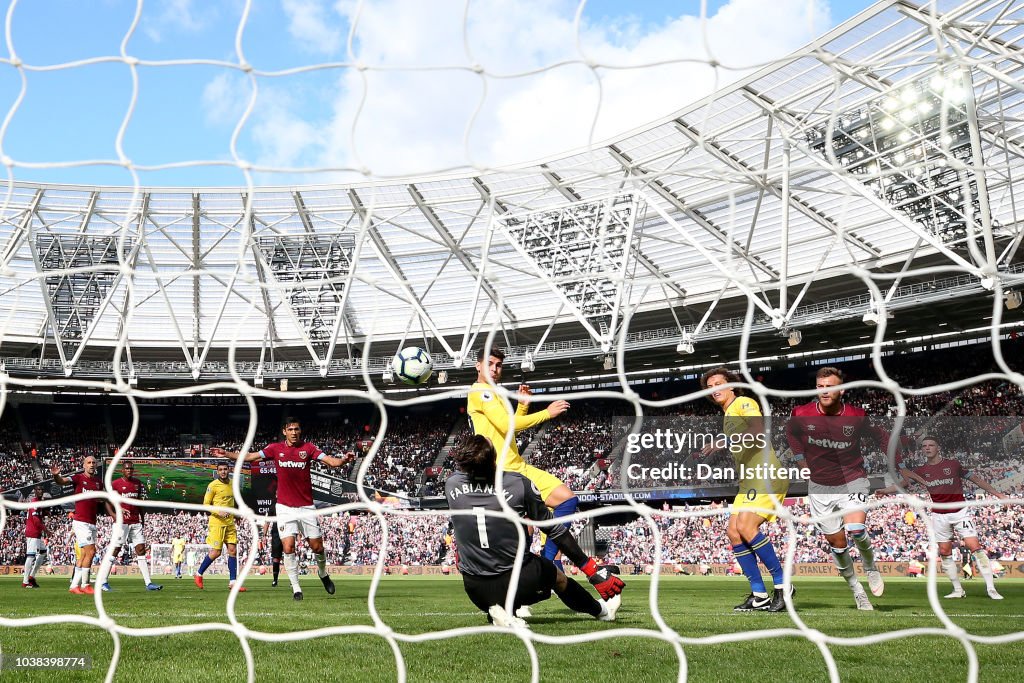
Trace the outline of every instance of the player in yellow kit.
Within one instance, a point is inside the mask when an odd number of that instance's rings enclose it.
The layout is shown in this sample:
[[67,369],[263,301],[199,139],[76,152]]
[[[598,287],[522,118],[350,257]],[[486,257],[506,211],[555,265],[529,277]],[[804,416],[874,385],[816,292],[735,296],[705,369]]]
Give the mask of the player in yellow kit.
[[[229,575],[229,589],[233,586],[237,573],[237,532],[233,515],[227,512],[215,511],[210,513],[208,534],[206,542],[210,549],[200,566],[194,578],[196,587],[204,589],[203,574],[212,562],[220,556],[222,547],[227,546]],[[203,505],[235,508],[234,494],[229,478],[230,469],[227,463],[222,463],[217,466],[217,478],[208,485]],[[243,593],[246,589],[243,585],[238,591]]]
[[[774,612],[786,611],[783,568],[772,543],[759,529],[762,524],[776,519],[773,510],[782,505],[788,488],[788,480],[769,476],[740,477],[739,492],[731,506],[727,533],[735,557],[751,584],[751,594],[734,610],[739,611],[764,610]],[[760,407],[753,398],[743,395],[743,388],[719,388],[708,397],[724,411],[723,431],[731,444],[736,443],[730,450],[737,466],[781,469],[781,465],[765,435],[764,423]],[[723,366],[706,371],[701,378],[701,388],[710,389],[744,381],[736,374]],[[769,597],[758,564],[759,559],[773,576],[774,595]],[[717,449],[711,444],[703,450],[706,456]]]
[[186,543],[185,539],[179,536],[172,539],[171,546],[171,557],[176,579],[182,578],[182,566],[185,556],[185,549]]
[[[478,374],[477,380],[471,387],[468,398],[467,410],[475,434],[487,437],[502,456],[504,471],[517,472],[527,477],[537,486],[541,498],[548,507],[553,509],[555,518],[572,514],[576,511],[579,500],[559,478],[545,471],[527,464],[520,454],[514,435],[508,447],[504,446],[510,423],[510,417],[504,401],[495,391],[495,385],[500,383],[505,355],[501,349],[495,347],[490,350],[485,362],[485,348],[478,352],[476,367]],[[569,403],[563,400],[555,400],[543,410],[528,414],[530,389],[525,383],[519,387],[520,400],[514,415],[514,432],[520,432],[559,416],[569,408]],[[561,563],[557,560],[558,550],[553,542],[546,541],[543,551],[543,556],[553,561],[561,568]]]

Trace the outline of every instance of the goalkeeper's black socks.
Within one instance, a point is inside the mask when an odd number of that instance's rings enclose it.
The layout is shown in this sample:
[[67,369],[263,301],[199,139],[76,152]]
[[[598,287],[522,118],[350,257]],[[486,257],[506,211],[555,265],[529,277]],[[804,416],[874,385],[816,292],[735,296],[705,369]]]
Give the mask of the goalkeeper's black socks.
[[574,611],[587,614],[596,617],[601,613],[602,609],[600,603],[584,588],[572,578],[567,577],[567,588],[562,592],[556,592],[556,594],[565,605]]
[[281,565],[281,561],[277,559],[272,560],[273,581],[276,583],[279,577]]

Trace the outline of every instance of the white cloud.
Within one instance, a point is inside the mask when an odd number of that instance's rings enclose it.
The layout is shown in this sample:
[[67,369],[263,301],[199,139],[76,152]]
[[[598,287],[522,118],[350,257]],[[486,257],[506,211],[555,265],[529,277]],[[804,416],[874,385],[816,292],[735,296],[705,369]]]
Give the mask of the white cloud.
[[[304,157],[317,154],[324,145],[322,129],[301,117],[307,102],[306,93],[300,89],[293,91],[272,81],[264,81],[258,84],[256,103],[244,129],[258,150],[257,156],[249,160],[263,166],[288,167],[301,164]],[[233,72],[221,72],[207,83],[202,94],[202,107],[207,123],[226,132],[233,131],[248,106],[253,91],[247,76]],[[247,150],[241,150],[244,157]]]
[[159,0],[145,3],[144,8],[158,7],[159,11],[151,14],[145,9],[141,25],[143,32],[154,42],[161,42],[168,31],[177,31],[189,33],[196,33],[207,26],[212,15],[213,8],[209,5],[205,6],[203,10],[197,9],[193,0]]
[[323,0],[282,0],[282,8],[288,18],[288,33],[299,42],[300,48],[306,51],[333,55],[343,47],[346,35],[340,18],[329,4]]
[[[549,156],[611,138],[666,116],[761,65],[792,53],[829,27],[827,0],[773,0],[771,12],[766,12],[763,0],[731,0],[703,25],[698,16],[679,16],[655,23],[628,15],[613,25],[595,25],[585,20],[579,31],[580,52],[573,20],[577,4],[572,0],[475,0],[464,18],[465,3],[387,0],[363,3],[356,27],[358,61],[373,68],[362,73],[350,69],[332,77],[317,96],[325,105],[304,106],[300,100],[284,98],[256,112],[250,128],[257,158],[315,166],[366,166],[376,175],[414,174],[467,165],[503,166]],[[283,0],[295,25],[312,26],[327,9],[309,0]],[[292,31],[323,52],[334,46],[335,29],[323,26]],[[341,0],[332,7],[342,24],[355,20],[356,2]],[[587,58],[611,68],[591,69],[584,64],[560,64]],[[465,143],[467,127],[485,91],[486,96]],[[475,63],[485,68],[485,79],[467,69]],[[713,58],[726,68],[712,69],[708,62]],[[649,66],[667,60],[678,60],[668,65]],[[597,75],[601,80],[599,113]],[[599,118],[591,139],[595,112]],[[423,71],[402,67],[434,67]]]
[[201,99],[202,106],[207,122],[217,126],[234,126],[244,113],[251,96],[251,91],[248,80],[239,73],[223,71],[205,85]]
[[306,121],[294,113],[302,104],[290,92],[277,88],[262,88],[258,100],[261,114],[255,120],[251,128],[252,137],[261,149],[261,155],[258,161],[261,165],[284,167],[301,165],[302,160],[310,151],[322,148],[323,140],[321,129],[313,123]]

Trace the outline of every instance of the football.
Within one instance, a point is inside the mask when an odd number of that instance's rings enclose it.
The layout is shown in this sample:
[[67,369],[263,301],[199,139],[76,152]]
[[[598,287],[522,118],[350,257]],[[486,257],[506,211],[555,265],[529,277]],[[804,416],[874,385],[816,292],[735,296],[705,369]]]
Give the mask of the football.
[[405,347],[396,354],[392,361],[392,369],[399,380],[403,383],[409,385],[421,385],[427,382],[432,373],[433,366],[431,357],[426,351],[418,347]]

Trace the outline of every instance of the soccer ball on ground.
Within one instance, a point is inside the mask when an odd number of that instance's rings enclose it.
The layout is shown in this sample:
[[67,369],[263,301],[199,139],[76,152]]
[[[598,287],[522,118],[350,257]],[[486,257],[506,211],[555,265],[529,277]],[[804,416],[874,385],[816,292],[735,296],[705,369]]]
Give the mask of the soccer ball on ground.
[[419,347],[405,347],[396,354],[392,361],[392,369],[399,380],[403,383],[409,385],[422,385],[431,377],[433,367],[432,360],[428,353]]

